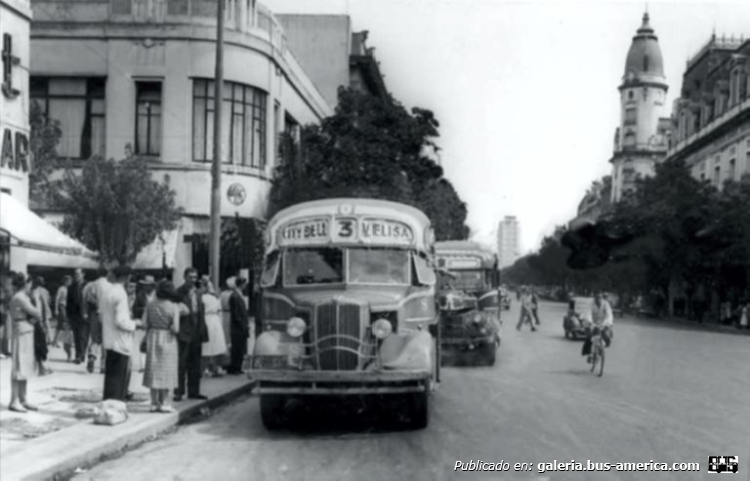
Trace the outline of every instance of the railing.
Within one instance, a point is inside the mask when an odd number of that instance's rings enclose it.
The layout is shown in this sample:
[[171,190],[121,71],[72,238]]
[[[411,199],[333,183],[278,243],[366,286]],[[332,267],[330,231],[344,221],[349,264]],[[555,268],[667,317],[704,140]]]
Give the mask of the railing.
[[687,61],[687,69],[695,65],[705,52],[713,48],[724,49],[736,49],[745,41],[744,37],[734,38],[735,37],[727,38],[724,36],[719,38],[714,35],[705,43],[691,59]]

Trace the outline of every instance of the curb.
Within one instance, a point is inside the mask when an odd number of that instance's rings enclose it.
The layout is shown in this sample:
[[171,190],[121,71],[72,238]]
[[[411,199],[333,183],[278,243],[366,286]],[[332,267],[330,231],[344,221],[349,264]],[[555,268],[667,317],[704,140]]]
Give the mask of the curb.
[[[3,481],[20,480],[37,480],[41,481],[67,479],[79,468],[94,465],[123,450],[142,443],[173,427],[183,423],[199,414],[206,408],[213,408],[230,402],[246,394],[251,393],[255,386],[255,381],[250,380],[238,386],[229,389],[207,400],[198,402],[194,401],[174,413],[156,415],[133,422],[133,418],[122,424],[111,427],[85,423],[44,436],[39,442],[3,459]],[[116,432],[105,431],[101,428],[116,429]]]
[[683,326],[706,332],[710,332],[737,335],[746,336],[750,336],[750,329],[739,329],[733,326],[719,325],[712,323],[698,323],[697,321],[693,321],[677,318],[642,318],[634,316],[625,315],[623,318],[654,325],[662,324],[669,325],[669,324]]

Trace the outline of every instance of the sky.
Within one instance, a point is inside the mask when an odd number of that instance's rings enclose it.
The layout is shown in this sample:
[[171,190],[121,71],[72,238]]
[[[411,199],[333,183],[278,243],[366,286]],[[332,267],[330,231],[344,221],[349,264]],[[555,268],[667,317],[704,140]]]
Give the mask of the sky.
[[495,245],[496,225],[506,215],[516,215],[520,225],[522,254],[536,250],[544,236],[574,217],[578,205],[592,181],[610,173],[614,134],[620,120],[619,91],[627,52],[646,8],[661,47],[669,90],[665,115],[671,114],[672,101],[678,97],[687,60],[707,42],[712,34],[750,38],[750,0],[694,1],[677,0],[656,2],[631,1],[523,0],[260,0],[276,13],[350,14],[354,31],[369,30],[368,47],[373,47],[388,89],[407,109],[416,106],[432,110],[440,122],[441,162],[446,174],[468,206],[468,222],[474,240]]

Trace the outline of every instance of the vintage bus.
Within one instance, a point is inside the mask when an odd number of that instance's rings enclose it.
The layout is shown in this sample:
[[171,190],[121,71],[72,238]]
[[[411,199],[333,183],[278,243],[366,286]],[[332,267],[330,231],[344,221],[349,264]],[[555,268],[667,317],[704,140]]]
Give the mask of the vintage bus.
[[285,425],[286,404],[289,399],[325,395],[338,396],[375,394],[400,398],[412,426],[420,429],[428,425],[428,397],[439,376],[438,310],[435,297],[436,277],[432,260],[434,236],[429,219],[420,210],[401,204],[379,200],[341,198],[300,203],[276,214],[268,225],[262,285],[262,331],[256,341],[249,376],[257,381],[263,423],[270,430]]
[[501,340],[500,336],[502,323],[500,310],[502,299],[498,287],[499,276],[497,256],[493,252],[477,243],[466,241],[446,241],[436,243],[435,248],[438,268],[441,273],[439,299],[441,311],[441,335],[443,363],[482,363],[494,366],[496,358],[496,352]]

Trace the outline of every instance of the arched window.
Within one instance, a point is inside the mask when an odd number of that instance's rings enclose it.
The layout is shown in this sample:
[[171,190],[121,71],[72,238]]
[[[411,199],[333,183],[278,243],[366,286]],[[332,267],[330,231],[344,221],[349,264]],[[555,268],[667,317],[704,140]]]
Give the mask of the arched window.
[[648,55],[644,55],[643,62],[643,69],[644,71],[648,71],[649,67],[649,57]]
[[636,142],[636,138],[634,133],[632,131],[628,131],[624,136],[623,146],[627,147],[631,147],[635,146]]

